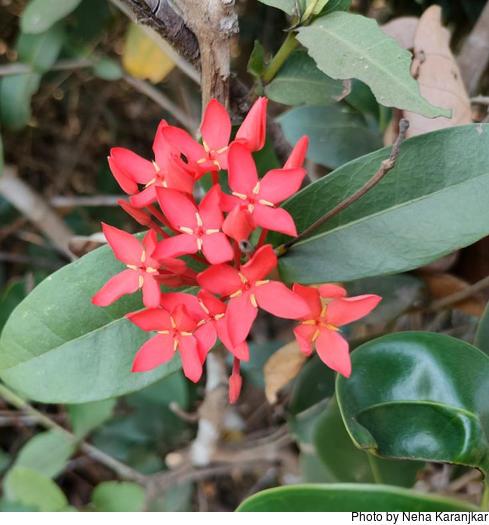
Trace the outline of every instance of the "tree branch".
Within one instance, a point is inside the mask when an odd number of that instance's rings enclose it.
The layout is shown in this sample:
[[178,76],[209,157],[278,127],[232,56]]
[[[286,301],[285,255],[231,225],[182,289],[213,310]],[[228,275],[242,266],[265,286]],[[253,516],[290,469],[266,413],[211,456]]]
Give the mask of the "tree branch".
[[341,202],[307,228],[292,240],[277,248],[277,252],[279,256],[285,254],[289,248],[309,235],[324,224],[330,219],[351,205],[363,196],[379,182],[387,173],[393,169],[399,154],[401,145],[405,139],[409,124],[408,119],[401,119],[399,123],[399,134],[393,145],[389,158],[383,161],[378,171],[361,188]]

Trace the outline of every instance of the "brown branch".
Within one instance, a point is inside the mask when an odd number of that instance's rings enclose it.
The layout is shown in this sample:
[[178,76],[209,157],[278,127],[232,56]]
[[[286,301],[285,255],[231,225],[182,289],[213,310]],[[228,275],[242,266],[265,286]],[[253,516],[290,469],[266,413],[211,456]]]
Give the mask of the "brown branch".
[[393,169],[399,154],[401,145],[405,139],[409,124],[408,119],[401,119],[399,123],[399,133],[397,138],[393,145],[389,158],[382,161],[380,168],[366,183],[354,193],[341,202],[307,228],[292,240],[277,248],[278,255],[283,255],[292,246],[309,235],[324,224],[330,219],[351,205],[363,196],[379,182],[387,173]]
[[473,284],[462,290],[443,298],[438,299],[429,304],[426,310],[434,311],[435,310],[440,310],[450,306],[454,305],[471,297],[476,294],[489,287],[489,275]]

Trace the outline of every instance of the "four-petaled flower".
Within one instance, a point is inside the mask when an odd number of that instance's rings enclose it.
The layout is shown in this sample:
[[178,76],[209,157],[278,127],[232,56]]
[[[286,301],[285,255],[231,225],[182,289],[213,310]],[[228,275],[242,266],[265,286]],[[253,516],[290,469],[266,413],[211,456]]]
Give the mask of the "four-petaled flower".
[[279,317],[291,319],[296,319],[307,314],[308,310],[307,306],[301,297],[289,290],[283,283],[265,279],[273,268],[277,265],[277,258],[271,245],[266,245],[256,251],[254,255],[248,262],[237,269],[225,264],[214,265],[197,275],[197,280],[201,287],[213,293],[229,298],[226,317],[229,336],[232,345],[236,346],[244,341],[247,337],[258,312],[258,307]]
[[127,269],[112,277],[92,298],[92,304],[99,306],[108,306],[123,295],[133,293],[139,289],[142,289],[144,305],[149,308],[153,308],[159,305],[161,292],[158,277],[162,265],[173,273],[182,275],[187,269],[186,264],[179,260],[168,258],[157,260],[153,257],[157,242],[156,233],[151,229],[144,237],[142,243],[128,233],[106,224],[102,222],[103,232],[117,259],[126,264]]
[[346,297],[346,290],[340,286],[329,284],[322,285],[318,288],[308,287],[294,283],[293,289],[295,293],[302,297],[307,304],[309,310],[306,315],[299,317],[300,323],[294,330],[297,341],[303,353],[309,356],[312,351],[312,345],[315,344],[318,355],[325,364],[346,377],[351,375],[351,365],[348,342],[341,336],[338,327],[355,321],[365,316],[373,310],[381,300],[380,296],[371,294],[352,297]]

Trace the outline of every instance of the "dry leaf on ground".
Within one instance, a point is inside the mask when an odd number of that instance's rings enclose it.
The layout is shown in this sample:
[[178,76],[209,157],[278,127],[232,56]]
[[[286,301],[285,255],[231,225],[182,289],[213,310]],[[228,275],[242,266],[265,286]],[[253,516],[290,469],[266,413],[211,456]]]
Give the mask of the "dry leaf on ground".
[[272,404],[277,401],[277,394],[279,390],[288,384],[291,380],[295,378],[301,369],[306,357],[301,351],[296,341],[292,341],[279,349],[269,358],[264,367],[265,393],[268,401]]
[[395,39],[401,47],[408,50],[414,48],[414,40],[417,28],[419,22],[419,18],[406,16],[407,17],[398,17],[381,26],[381,29],[388,35]]

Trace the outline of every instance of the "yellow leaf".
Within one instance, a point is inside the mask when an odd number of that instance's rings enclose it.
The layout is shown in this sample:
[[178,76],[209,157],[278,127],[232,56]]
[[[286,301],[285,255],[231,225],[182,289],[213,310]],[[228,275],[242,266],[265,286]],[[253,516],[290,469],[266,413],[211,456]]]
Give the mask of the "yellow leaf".
[[165,54],[143,30],[140,26],[131,23],[126,34],[123,53],[122,62],[124,68],[127,72],[135,77],[142,79],[148,79],[154,83],[162,81],[171,71],[175,65],[173,61]]
[[307,357],[301,351],[296,341],[292,341],[279,349],[269,358],[264,367],[265,393],[268,401],[273,404],[277,401],[277,392],[298,375]]

